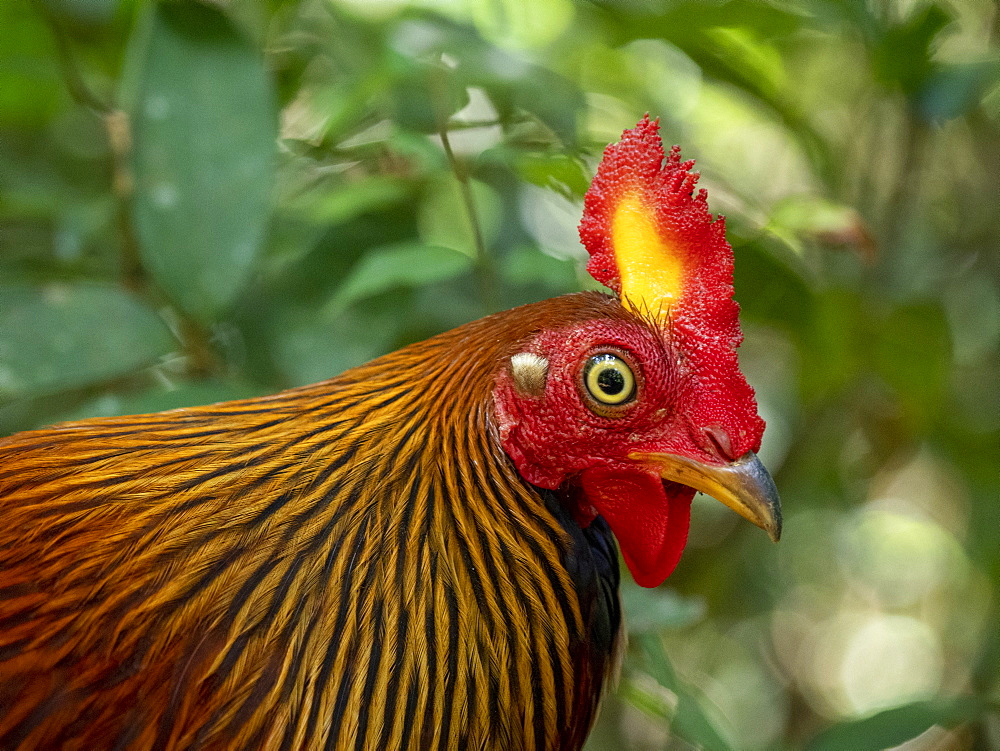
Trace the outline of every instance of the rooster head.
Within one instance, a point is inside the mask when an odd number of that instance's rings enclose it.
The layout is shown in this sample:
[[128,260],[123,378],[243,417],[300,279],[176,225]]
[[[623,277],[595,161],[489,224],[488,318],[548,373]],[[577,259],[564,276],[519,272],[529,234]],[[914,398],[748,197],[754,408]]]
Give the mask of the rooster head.
[[565,493],[582,527],[601,514],[612,528],[635,580],[642,586],[658,586],[675,568],[687,539],[692,498],[697,490],[713,496],[777,538],[781,528],[780,506],[774,483],[756,456],[764,429],[752,390],[738,367],[736,350],[742,338],[733,293],[733,251],[725,237],[724,220],[709,213],[706,192],[695,188],[698,177],[675,146],[665,157],[656,122],[647,117],[607,149],[587,195],[579,234],[590,255],[588,272],[618,295],[587,320],[551,320],[520,344],[499,376],[494,394],[501,442],[523,478],[532,484]]

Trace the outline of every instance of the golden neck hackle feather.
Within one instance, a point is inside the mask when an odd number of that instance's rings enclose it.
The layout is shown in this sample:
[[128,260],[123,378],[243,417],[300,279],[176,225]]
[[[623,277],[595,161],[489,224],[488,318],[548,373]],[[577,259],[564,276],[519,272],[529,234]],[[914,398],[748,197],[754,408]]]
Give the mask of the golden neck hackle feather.
[[[3,502],[0,657],[0,747],[54,747],[76,738],[87,749],[124,741],[138,748],[575,748],[585,735],[595,708],[590,684],[602,682],[607,665],[594,636],[593,602],[583,601],[564,567],[569,533],[546,501],[519,480],[488,425],[494,364],[537,324],[610,307],[598,296],[582,294],[507,312],[397,352],[328,382],[259,399],[153,415],[89,421],[0,440],[0,496]],[[462,339],[489,347],[453,361]],[[611,546],[605,566],[617,566]]]

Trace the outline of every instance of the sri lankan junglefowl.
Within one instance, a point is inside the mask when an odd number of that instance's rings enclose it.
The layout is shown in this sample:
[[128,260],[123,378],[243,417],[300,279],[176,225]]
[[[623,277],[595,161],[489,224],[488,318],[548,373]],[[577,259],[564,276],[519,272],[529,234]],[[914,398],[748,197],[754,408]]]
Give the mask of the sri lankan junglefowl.
[[0,439],[0,749],[580,749],[589,731],[622,640],[617,547],[638,584],[657,587],[676,567],[687,537],[694,492],[710,494],[778,538],[781,522],[776,487],[756,457],[764,426],[735,354],[741,337],[732,285],[732,249],[678,147],[665,156],[656,123],[646,118],[607,149],[586,199],[580,231],[593,277],[615,293],[575,293],[492,315],[362,365],[327,381],[259,398],[147,415],[78,421]]

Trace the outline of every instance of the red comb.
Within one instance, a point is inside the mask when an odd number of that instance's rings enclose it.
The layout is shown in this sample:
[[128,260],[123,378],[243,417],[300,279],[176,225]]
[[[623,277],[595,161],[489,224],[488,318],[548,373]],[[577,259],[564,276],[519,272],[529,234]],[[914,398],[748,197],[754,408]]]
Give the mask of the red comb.
[[725,238],[724,219],[714,219],[708,209],[706,190],[694,191],[699,175],[691,171],[694,161],[681,162],[679,146],[673,147],[666,159],[659,133],[659,123],[646,116],[633,129],[624,131],[621,141],[607,147],[597,173],[585,197],[585,207],[580,229],[581,238],[591,257],[587,269],[595,279],[618,293],[629,307],[666,315],[674,307],[696,303],[703,308],[708,294],[715,306],[723,305],[732,297],[732,250]]
[[[620,143],[609,145],[585,198],[580,236],[591,257],[587,269],[595,279],[615,291],[627,307],[660,323],[686,356],[688,370],[710,390],[722,389],[735,400],[746,400],[747,416],[736,431],[737,449],[757,448],[764,423],[757,418],[753,392],[739,371],[735,350],[742,339],[738,317],[739,309],[733,298],[733,250],[725,238],[725,219],[713,217],[708,208],[706,190],[695,190],[699,175],[692,171],[693,161],[682,162],[677,145],[666,156],[658,133],[659,124],[647,115],[634,128],[624,131]],[[705,404],[703,411],[724,413],[728,408]]]
[[591,257],[587,269],[595,279],[615,291],[630,308],[677,320],[694,314],[705,325],[720,332],[728,330],[731,347],[739,341],[738,308],[732,300],[733,252],[725,237],[724,218],[715,219],[708,210],[706,190],[694,191],[699,175],[691,171],[694,161],[681,162],[679,146],[673,147],[666,159],[659,133],[659,123],[646,116],[633,129],[624,131],[621,141],[607,147],[595,177],[585,197],[584,215],[580,225],[580,236]]

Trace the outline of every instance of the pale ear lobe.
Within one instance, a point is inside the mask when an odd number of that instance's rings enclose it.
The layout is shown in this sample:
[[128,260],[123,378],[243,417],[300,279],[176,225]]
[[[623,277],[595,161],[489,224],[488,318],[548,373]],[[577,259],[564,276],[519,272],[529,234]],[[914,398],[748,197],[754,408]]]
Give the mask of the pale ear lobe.
[[540,356],[530,353],[519,353],[511,357],[510,364],[512,378],[518,391],[525,395],[540,397],[544,392],[548,368],[548,361]]

